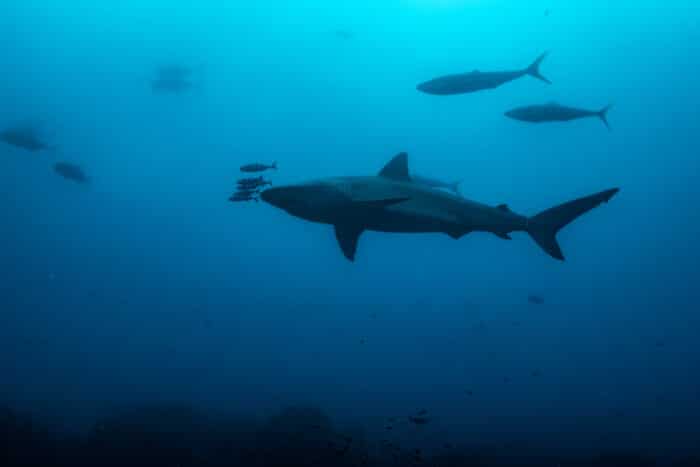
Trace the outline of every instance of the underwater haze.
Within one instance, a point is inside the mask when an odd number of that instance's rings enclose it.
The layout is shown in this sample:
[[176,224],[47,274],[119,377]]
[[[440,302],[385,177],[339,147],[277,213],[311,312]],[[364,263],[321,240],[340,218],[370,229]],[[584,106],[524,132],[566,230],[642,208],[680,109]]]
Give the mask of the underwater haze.
[[[23,416],[61,440],[72,439],[71,450],[97,453],[65,465],[99,465],[105,419],[145,407],[161,407],[155,426],[169,425],[172,407],[187,407],[210,418],[229,417],[246,457],[234,462],[220,453],[186,457],[169,437],[161,447],[169,456],[148,460],[149,465],[281,465],[280,452],[290,465],[573,465],[700,465],[700,358],[699,137],[700,3],[689,0],[359,0],[355,1],[7,0],[0,9],[0,130],[10,131],[0,144],[0,398],[0,431],[10,438]],[[479,230],[457,239],[441,233],[363,232],[353,262],[344,256],[331,226],[299,219],[262,200],[229,202],[244,164],[277,162],[277,169],[259,173],[276,188],[334,176],[374,176],[400,152],[407,152],[410,172],[459,184],[463,198],[529,216],[568,201],[616,187],[620,193],[564,228],[557,237],[566,261],[553,259],[525,232],[513,232],[511,242]],[[494,89],[443,96],[421,92],[417,85],[443,75],[524,69],[546,51],[540,70],[552,84],[525,75]],[[596,112],[610,104],[609,131],[598,117],[534,124],[504,115],[513,108],[555,102]],[[333,434],[352,441],[310,440],[291,455],[279,440],[289,418],[301,432],[331,423]],[[57,448],[42,437],[17,436],[29,447],[18,454],[11,443],[0,444],[6,458],[27,465],[26,455]],[[34,151],[18,140],[29,127],[47,147]],[[146,448],[129,446],[137,463]]]

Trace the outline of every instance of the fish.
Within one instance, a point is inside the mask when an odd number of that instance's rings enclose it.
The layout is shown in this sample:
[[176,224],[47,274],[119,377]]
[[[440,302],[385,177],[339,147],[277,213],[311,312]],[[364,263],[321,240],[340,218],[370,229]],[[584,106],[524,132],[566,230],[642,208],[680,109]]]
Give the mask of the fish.
[[415,424],[418,425],[424,425],[430,422],[429,418],[420,416],[410,416],[408,418],[410,422]]
[[435,188],[441,188],[446,189],[456,194],[461,196],[459,186],[462,182],[462,180],[458,180],[453,182],[446,182],[436,179],[422,176],[415,174],[411,174],[411,180],[416,183],[430,187]]
[[611,104],[599,110],[595,111],[565,106],[555,102],[539,105],[534,105],[515,108],[504,113],[504,115],[512,119],[530,123],[561,122],[575,120],[584,118],[595,117],[599,118],[609,130],[611,129],[607,117],[608,112],[612,108]]
[[485,72],[477,70],[467,73],[447,75],[432,79],[417,85],[417,90],[427,94],[438,95],[450,95],[470,93],[488,89],[493,89],[524,76],[529,75],[551,85],[551,81],[542,75],[539,68],[542,62],[549,53],[545,52],[538,57],[534,62],[525,69],[513,71]]
[[260,177],[244,178],[238,180],[236,184],[240,187],[249,188],[256,188],[263,187],[267,185],[271,186],[272,182],[264,179],[261,175]]
[[528,298],[528,302],[531,304],[539,305],[544,304],[544,298],[540,296],[536,295],[529,295]]
[[259,202],[259,197],[244,193],[234,193],[230,198],[229,196],[229,201],[236,202],[241,202],[254,201]]
[[61,163],[56,163],[53,167],[54,172],[60,176],[66,179],[82,184],[88,183],[89,179],[80,166],[71,163],[59,162]]
[[273,162],[271,165],[267,165],[259,163],[254,163],[241,166],[240,169],[241,172],[260,172],[265,171],[269,169],[277,170],[277,162]]
[[0,132],[0,141],[12,146],[32,152],[37,152],[45,150],[51,150],[55,148],[42,141],[36,129],[29,127],[16,127],[6,129]]
[[471,232],[478,231],[489,232],[508,241],[512,232],[526,232],[543,251],[555,259],[563,261],[564,256],[556,237],[557,232],[580,216],[601,204],[607,202],[619,192],[619,188],[612,188],[553,207],[533,216],[515,214],[505,203],[494,206],[465,199],[443,191],[431,189],[415,183],[410,179],[407,153],[399,153],[375,176],[334,177],[265,189],[260,195],[263,201],[300,219],[333,226],[337,242],[346,259],[354,261],[360,236],[365,231],[404,233],[444,233],[456,240]]

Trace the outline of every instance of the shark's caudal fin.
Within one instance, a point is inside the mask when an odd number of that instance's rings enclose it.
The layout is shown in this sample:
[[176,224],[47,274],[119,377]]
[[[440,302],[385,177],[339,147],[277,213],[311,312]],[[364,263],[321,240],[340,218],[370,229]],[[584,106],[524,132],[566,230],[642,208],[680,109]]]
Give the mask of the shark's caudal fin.
[[272,169],[277,170],[277,161],[273,161],[270,167]]
[[580,216],[604,202],[609,201],[620,189],[614,188],[602,192],[568,202],[544,211],[528,219],[527,231],[539,246],[547,253],[556,259],[564,260],[564,256],[556,239],[556,235],[559,230]]
[[599,118],[600,118],[607,128],[608,130],[612,130],[607,119],[607,115],[608,111],[612,108],[612,104],[609,104],[598,112],[597,114]]
[[539,68],[542,62],[548,54],[548,52],[545,52],[539,56],[525,71],[528,74],[549,84],[552,84],[550,80],[543,76],[540,72]]

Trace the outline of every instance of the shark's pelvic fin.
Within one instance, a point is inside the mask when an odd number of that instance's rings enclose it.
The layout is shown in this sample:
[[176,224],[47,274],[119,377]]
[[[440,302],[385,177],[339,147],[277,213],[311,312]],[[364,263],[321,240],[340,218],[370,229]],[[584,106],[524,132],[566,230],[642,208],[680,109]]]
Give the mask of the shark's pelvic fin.
[[400,181],[410,181],[408,166],[408,155],[406,152],[402,152],[397,155],[388,163],[384,167],[379,173],[379,176]]
[[364,229],[360,226],[351,224],[345,225],[336,224],[334,227],[336,238],[343,253],[346,258],[351,261],[354,261],[358,240]]

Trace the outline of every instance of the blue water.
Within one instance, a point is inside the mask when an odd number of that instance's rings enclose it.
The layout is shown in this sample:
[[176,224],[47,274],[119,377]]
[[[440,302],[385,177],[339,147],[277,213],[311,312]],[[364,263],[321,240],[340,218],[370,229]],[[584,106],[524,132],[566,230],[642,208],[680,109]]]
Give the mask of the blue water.
[[[9,0],[0,15],[0,127],[33,120],[57,150],[33,154],[5,144],[0,147],[0,403],[34,413],[66,429],[80,431],[114,406],[171,401],[265,417],[290,404],[318,407],[338,422],[361,426],[369,438],[385,436],[383,418],[428,409],[432,421],[420,431],[407,425],[391,436],[427,447],[446,442],[468,445],[521,441],[554,449],[590,450],[627,449],[665,457],[697,450],[700,397],[698,200],[698,138],[700,9],[696,1],[504,0],[266,1],[262,2],[155,0],[89,1]],[[373,175],[400,150],[408,152],[411,171],[444,179],[461,179],[464,197],[531,215],[556,204],[611,187],[622,188],[617,197],[574,222],[558,235],[567,261],[552,260],[524,233],[507,242],[487,233],[472,233],[457,241],[443,235],[362,234],[354,264],[343,258],[330,226],[306,223],[264,203],[227,202],[242,163],[278,161],[279,171],[269,174],[276,185],[335,175]],[[525,77],[492,91],[446,98],[416,92],[418,83],[442,74],[523,68],[543,51],[550,51],[541,68],[553,86]],[[503,117],[513,107],[551,101],[593,109],[612,103],[610,132],[596,118],[561,124],[530,125]],[[150,84],[157,68],[174,62],[193,67],[194,88],[179,95],[154,93]],[[59,160],[80,164],[92,180],[80,186],[57,176],[50,167]],[[531,293],[545,298],[540,307],[527,302]]]

